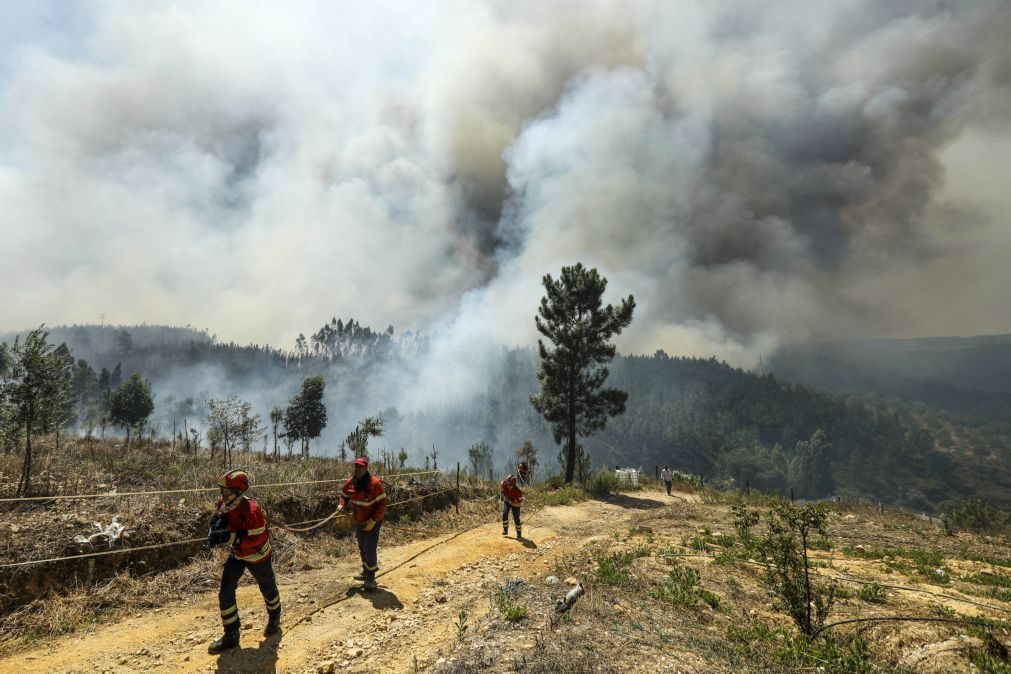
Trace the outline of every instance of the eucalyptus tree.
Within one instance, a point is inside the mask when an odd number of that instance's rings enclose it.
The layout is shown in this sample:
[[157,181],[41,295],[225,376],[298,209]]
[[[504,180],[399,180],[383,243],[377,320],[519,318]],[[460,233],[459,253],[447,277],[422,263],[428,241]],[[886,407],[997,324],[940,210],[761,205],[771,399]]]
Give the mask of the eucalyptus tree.
[[31,494],[31,479],[33,455],[32,440],[34,436],[53,431],[62,420],[62,411],[68,407],[71,398],[70,381],[67,376],[66,357],[47,341],[48,333],[43,325],[26,335],[23,341],[17,336],[12,346],[0,350],[0,403],[5,435],[23,433],[25,445],[23,466],[16,493],[19,496]]

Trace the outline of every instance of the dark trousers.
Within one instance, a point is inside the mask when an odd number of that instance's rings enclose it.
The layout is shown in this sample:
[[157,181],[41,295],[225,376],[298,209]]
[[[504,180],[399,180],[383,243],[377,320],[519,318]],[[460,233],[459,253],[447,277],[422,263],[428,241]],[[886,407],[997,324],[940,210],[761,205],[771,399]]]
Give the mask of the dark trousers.
[[382,524],[381,522],[377,522],[371,531],[365,531],[361,524],[356,523],[355,528],[356,537],[362,562],[363,572],[366,581],[374,581],[378,567],[378,561],[377,552],[380,529]]
[[243,573],[247,568],[257,583],[265,601],[268,614],[273,615],[279,613],[281,609],[281,604],[275,576],[272,566],[272,557],[257,563],[246,562],[230,556],[224,565],[219,594],[219,605],[223,624],[227,630],[239,630],[239,618],[236,599],[236,589]]
[[508,501],[504,501],[502,515],[502,520],[503,530],[507,532],[508,530],[508,520],[510,509],[512,512],[512,516],[518,533],[521,531],[520,506],[512,506]]
[[666,490],[668,495],[671,495],[672,487],[672,480],[667,480],[669,481],[665,481]]

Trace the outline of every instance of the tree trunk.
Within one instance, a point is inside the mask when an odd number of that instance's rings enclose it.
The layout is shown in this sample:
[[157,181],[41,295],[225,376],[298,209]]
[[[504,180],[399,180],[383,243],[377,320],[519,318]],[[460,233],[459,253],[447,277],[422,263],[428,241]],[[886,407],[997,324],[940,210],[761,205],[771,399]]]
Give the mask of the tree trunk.
[[16,494],[16,496],[31,496],[31,486],[32,452],[31,442],[34,411],[34,405],[30,405],[26,426],[26,444],[25,459],[21,477]]
[[574,477],[576,450],[576,442],[575,379],[571,375],[569,380],[568,411],[568,442],[567,461],[565,483],[570,485],[573,481]]

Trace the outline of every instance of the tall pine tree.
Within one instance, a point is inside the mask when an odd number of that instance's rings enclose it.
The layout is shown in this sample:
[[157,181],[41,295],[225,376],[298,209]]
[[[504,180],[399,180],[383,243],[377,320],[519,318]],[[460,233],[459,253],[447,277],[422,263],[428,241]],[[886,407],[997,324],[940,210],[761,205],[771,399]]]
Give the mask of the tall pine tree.
[[609,340],[631,324],[635,303],[631,294],[617,307],[610,305],[602,306],[602,297],[608,281],[594,269],[586,269],[579,262],[574,267],[563,267],[560,279],[556,281],[549,275],[544,276],[543,283],[547,294],[542,299],[535,321],[537,329],[552,345],[550,351],[543,340],[538,340],[541,361],[538,373],[540,393],[529,397],[532,405],[551,425],[555,441],[561,443],[564,437],[567,455],[565,481],[571,483],[575,475],[577,446],[577,435],[590,435],[604,428],[609,417],[624,413],[627,392],[603,388],[609,372],[606,366],[615,355],[616,350]]

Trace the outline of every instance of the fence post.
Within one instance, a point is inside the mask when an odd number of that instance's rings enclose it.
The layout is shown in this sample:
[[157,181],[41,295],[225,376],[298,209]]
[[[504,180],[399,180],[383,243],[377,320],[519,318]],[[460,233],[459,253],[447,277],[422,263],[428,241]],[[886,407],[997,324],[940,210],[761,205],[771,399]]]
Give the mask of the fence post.
[[792,504],[794,501],[794,490],[792,486],[790,489],[790,498]]
[[658,482],[659,480],[659,470],[658,465],[659,464],[655,465],[655,478]]
[[745,494],[750,494],[750,486],[749,481],[747,478],[745,481]]
[[461,463],[457,462],[456,477],[456,513],[459,514],[460,487],[460,464]]
[[489,468],[489,482],[494,482],[493,475],[493,468]]

